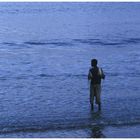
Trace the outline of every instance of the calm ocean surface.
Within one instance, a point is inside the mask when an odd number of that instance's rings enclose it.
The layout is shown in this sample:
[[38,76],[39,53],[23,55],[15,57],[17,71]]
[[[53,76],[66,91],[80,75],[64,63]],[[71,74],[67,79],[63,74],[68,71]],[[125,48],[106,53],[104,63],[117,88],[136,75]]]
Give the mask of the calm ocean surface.
[[[0,137],[4,137],[8,134],[15,133],[15,136],[18,137],[18,132],[43,132],[49,130],[76,128],[84,128],[91,127],[95,125],[101,126],[120,125],[131,125],[140,124],[140,48],[140,3],[0,3]],[[102,112],[97,112],[96,108],[94,113],[90,111],[89,100],[89,84],[87,80],[87,74],[90,67],[90,59],[97,58],[106,75],[106,79],[102,83]],[[39,134],[35,136],[40,137]],[[73,134],[71,137],[75,137]]]

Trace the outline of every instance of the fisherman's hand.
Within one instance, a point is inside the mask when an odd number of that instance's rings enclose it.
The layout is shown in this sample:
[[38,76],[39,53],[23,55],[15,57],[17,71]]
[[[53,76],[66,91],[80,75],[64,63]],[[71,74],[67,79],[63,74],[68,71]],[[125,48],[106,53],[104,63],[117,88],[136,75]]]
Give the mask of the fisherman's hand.
[[104,76],[103,74],[102,79],[105,79],[105,75]]

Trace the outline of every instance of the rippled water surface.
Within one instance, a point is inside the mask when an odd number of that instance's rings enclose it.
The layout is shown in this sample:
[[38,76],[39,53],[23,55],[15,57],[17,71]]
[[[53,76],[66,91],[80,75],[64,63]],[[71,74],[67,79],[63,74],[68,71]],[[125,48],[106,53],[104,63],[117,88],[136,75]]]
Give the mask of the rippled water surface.
[[[85,127],[96,125],[131,125],[140,123],[140,96],[139,92],[140,88],[139,84],[140,80],[140,26],[140,3],[0,3],[0,90],[0,133],[23,131],[41,131],[51,129]],[[90,112],[89,99],[89,84],[87,80],[87,75],[90,65],[90,60],[97,57],[100,66],[104,69],[106,76],[106,80],[102,82],[102,112]]]

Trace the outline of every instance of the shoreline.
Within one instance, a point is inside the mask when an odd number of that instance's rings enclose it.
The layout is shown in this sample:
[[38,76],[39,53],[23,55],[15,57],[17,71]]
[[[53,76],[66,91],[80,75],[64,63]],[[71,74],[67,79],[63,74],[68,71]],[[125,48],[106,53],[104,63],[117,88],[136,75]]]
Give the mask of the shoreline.
[[140,138],[140,134],[139,132],[140,128],[140,124],[135,124],[137,125],[125,126],[127,125],[121,126],[104,126],[106,127],[95,126],[91,128],[78,128],[68,129],[52,130],[48,130],[41,132],[43,131],[33,132],[24,132],[6,133],[0,134],[0,138]]

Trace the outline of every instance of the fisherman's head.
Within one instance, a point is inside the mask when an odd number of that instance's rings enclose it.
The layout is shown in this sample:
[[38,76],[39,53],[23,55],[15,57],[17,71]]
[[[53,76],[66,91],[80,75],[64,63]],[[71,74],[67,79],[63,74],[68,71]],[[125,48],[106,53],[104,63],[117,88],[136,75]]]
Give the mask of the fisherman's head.
[[98,61],[96,60],[98,59],[92,59],[91,62],[91,66],[93,67],[97,66]]

